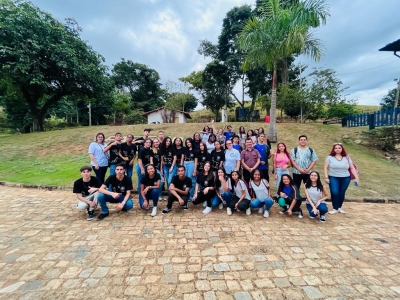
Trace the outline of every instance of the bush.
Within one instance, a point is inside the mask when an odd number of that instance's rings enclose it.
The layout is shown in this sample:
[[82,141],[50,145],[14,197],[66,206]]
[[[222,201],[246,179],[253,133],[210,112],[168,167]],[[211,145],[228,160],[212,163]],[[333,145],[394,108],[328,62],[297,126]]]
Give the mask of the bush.
[[125,116],[124,121],[124,123],[129,125],[138,124],[145,124],[147,123],[147,119],[142,116],[142,113],[144,112],[137,110],[138,111],[133,110],[135,111],[131,111],[131,113]]

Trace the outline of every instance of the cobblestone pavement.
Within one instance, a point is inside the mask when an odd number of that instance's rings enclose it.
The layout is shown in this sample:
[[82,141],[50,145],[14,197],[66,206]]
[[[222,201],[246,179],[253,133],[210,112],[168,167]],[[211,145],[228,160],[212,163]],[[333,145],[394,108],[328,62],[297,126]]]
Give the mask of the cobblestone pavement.
[[102,221],[86,221],[86,214],[75,209],[75,196],[70,192],[0,187],[0,205],[2,213],[0,224],[0,299],[228,299],[400,299],[400,229],[399,225],[400,205],[384,204],[345,203],[346,214],[328,216],[325,224],[309,219],[306,212],[303,219],[280,215],[277,205],[272,206],[270,218],[264,218],[255,210],[250,217],[240,212],[227,217],[225,210],[214,209],[210,215],[201,215],[202,207],[190,207],[190,211],[183,211],[174,205],[172,213],[162,216],[160,208],[157,217],[150,217],[150,211],[139,211],[136,196],[134,209],[127,213],[111,211],[110,217]]

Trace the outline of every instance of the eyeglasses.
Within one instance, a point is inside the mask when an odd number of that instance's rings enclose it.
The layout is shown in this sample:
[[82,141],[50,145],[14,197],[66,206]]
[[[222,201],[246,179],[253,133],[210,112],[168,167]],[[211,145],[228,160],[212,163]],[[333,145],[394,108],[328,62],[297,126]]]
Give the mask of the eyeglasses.
[[226,145],[232,145],[232,143],[231,142],[227,142]]
[[334,143],[334,145],[342,145],[342,143]]

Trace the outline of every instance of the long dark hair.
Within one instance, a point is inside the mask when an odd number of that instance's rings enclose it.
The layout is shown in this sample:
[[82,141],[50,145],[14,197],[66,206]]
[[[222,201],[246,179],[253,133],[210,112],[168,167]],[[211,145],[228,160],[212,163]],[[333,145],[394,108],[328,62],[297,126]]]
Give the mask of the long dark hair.
[[[164,138],[160,146],[160,149],[161,155],[165,155],[166,151],[168,150],[172,150],[173,148],[173,144],[172,139],[168,136]],[[169,138],[170,142],[170,146],[168,147],[166,146],[166,142]]]
[[331,156],[335,156],[336,155],[335,150],[334,150],[336,146],[340,146],[342,148],[341,155],[342,157],[346,157],[347,155],[347,153],[345,149],[341,143],[335,143],[333,146],[329,155]]
[[283,174],[281,177],[280,183],[278,189],[277,193],[279,194],[279,193],[283,191],[284,186],[285,186],[283,182],[283,178],[286,177],[289,179],[289,186],[293,186],[294,184],[293,180],[291,176],[287,174]]
[[209,164],[210,168],[208,172],[206,180],[209,182],[214,180],[214,173],[211,169],[211,163],[208,161],[207,160],[204,164],[203,169],[203,175],[204,173],[204,166],[207,164]]
[[185,141],[185,147],[189,148],[187,146],[187,145],[188,140],[191,144],[192,149],[194,149],[194,140],[191,138],[187,138]]
[[[310,175],[314,173],[317,174],[317,179],[316,184],[317,190],[322,191],[323,191],[323,186],[320,179],[320,175],[319,172],[315,171],[312,171],[310,174]],[[312,186],[311,183],[312,185],[310,178],[310,176],[309,176],[307,181],[305,185],[306,189],[308,189]]]
[[218,188],[218,190],[221,186],[221,181],[219,179],[218,175],[218,171],[220,170],[224,173],[224,177],[226,181],[230,178],[228,177],[224,168],[218,168],[217,172],[216,173],[216,180],[215,178],[216,188]]
[[184,145],[182,139],[180,137],[176,137],[173,141],[173,146],[176,150],[177,149],[176,146],[176,141],[179,139],[181,142],[181,146],[180,144],[181,148],[185,146]]
[[201,144],[200,145],[203,145],[204,149],[203,152],[201,150],[199,145],[199,154],[200,153],[207,153],[207,151],[208,151],[206,143],[203,141],[199,143]]

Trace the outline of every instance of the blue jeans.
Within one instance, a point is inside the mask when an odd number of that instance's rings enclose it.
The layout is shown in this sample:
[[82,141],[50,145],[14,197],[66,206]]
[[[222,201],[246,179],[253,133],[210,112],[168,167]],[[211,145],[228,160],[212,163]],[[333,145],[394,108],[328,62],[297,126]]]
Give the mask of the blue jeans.
[[162,176],[160,171],[161,170],[157,169],[157,173],[160,175],[161,179],[160,184],[160,188],[158,189],[159,197],[160,199],[162,195],[162,189],[165,181],[164,176]]
[[346,177],[337,177],[329,176],[329,184],[331,195],[331,199],[333,208],[337,210],[337,209],[341,208],[345,199],[345,193],[349,185],[351,180],[350,176]]
[[219,206],[220,203],[222,203],[221,199],[217,196],[219,195],[215,195],[212,200],[211,203],[211,207],[215,207]]
[[[123,202],[125,196],[123,195],[122,195],[116,199],[115,200],[112,196],[99,193],[98,198],[98,204],[100,205],[102,214],[106,214],[109,212],[107,204],[106,205],[107,202],[112,203],[119,203]],[[124,207],[126,210],[129,210],[133,208],[133,202],[131,198],[129,198],[125,204]]]
[[229,207],[232,199],[232,195],[231,192],[227,192],[229,191],[225,192],[222,195],[223,200],[226,202],[226,206]]
[[170,167],[164,165],[163,168],[163,170],[167,187],[168,189],[170,185],[174,176],[176,175],[177,169],[176,165],[175,164],[171,173],[169,171]]
[[184,165],[186,169],[186,176],[190,178],[192,182],[192,186],[189,192],[189,199],[191,200],[193,198],[195,186],[196,184],[196,176],[192,176],[192,175],[194,171],[194,162],[192,161],[186,161],[185,160]]
[[[328,207],[327,207],[326,203],[320,203],[317,208],[317,209],[319,212],[320,216],[321,216],[325,215],[328,211]],[[309,212],[309,215],[312,217],[316,217],[317,215],[313,213],[312,208],[312,206],[310,204],[306,203],[306,206]]]
[[278,178],[277,177],[276,183],[276,187],[279,187],[279,185],[281,178],[283,174],[287,174],[290,175],[290,172],[288,168],[285,170],[284,170],[281,168],[277,167],[276,169]]
[[136,165],[136,170],[138,178],[138,184],[137,189],[139,196],[139,204],[141,200],[142,202],[143,200],[140,192],[141,190],[140,188],[141,184],[141,180],[143,176],[142,176],[140,167],[138,163]]
[[109,168],[110,168],[110,175],[116,175],[115,169],[116,169],[117,164],[111,164]]
[[[150,201],[148,200],[152,199],[154,208],[155,207],[157,207],[158,203],[159,194],[159,190],[157,189],[150,189],[145,196],[147,201]],[[143,208],[143,205],[144,201],[143,197],[140,197],[139,200],[140,207]]]
[[132,178],[133,170],[133,164],[131,167],[128,162],[126,166],[126,171],[127,177]]
[[267,198],[264,200],[255,199],[250,202],[250,207],[253,208],[262,208],[265,204],[265,208],[268,212],[274,203],[273,199]]

